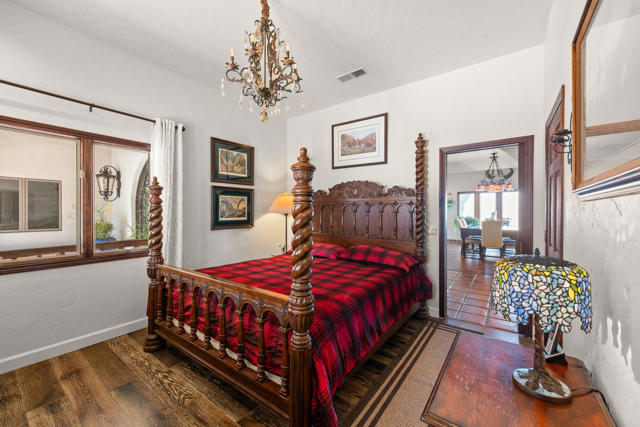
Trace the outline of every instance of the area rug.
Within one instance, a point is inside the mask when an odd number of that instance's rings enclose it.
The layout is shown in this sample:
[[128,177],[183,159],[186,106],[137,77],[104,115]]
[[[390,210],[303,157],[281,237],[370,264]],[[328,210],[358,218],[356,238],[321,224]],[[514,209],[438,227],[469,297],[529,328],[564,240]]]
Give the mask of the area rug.
[[397,353],[373,382],[369,385],[357,404],[339,421],[341,426],[427,426],[420,418],[434,385],[459,332],[457,329],[429,320],[421,326]]

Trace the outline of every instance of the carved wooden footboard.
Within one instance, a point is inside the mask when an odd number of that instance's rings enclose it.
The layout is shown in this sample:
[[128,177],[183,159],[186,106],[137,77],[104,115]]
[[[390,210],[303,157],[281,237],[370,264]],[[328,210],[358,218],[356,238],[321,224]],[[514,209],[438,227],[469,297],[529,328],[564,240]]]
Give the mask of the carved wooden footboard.
[[[148,291],[148,332],[143,349],[149,352],[158,351],[168,342],[234,386],[288,420],[291,426],[311,426],[312,372],[311,338],[309,330],[313,321],[314,301],[311,286],[312,247],[314,238],[346,245],[364,243],[377,244],[407,252],[424,262],[425,225],[424,194],[424,140],[421,135],[416,142],[416,189],[407,190],[399,196],[393,191],[363,204],[346,196],[331,198],[331,202],[342,207],[348,205],[354,209],[353,234],[345,231],[343,214],[342,232],[326,231],[323,223],[324,207],[316,208],[316,226],[318,231],[314,233],[314,214],[312,180],[315,168],[309,161],[306,148],[302,148],[295,164],[291,167],[294,179],[293,196],[292,284],[289,296],[236,282],[164,264],[162,256],[162,188],[155,177],[150,187],[149,257],[147,264],[147,273],[150,280]],[[279,331],[282,337],[281,374],[276,382],[265,369],[265,340],[264,323],[269,312],[273,313],[279,324]],[[257,366],[252,366],[244,359],[245,341],[244,318],[250,308],[255,312],[258,327],[257,348]],[[226,308],[232,303],[238,316],[237,353],[228,350]],[[370,233],[369,220],[373,204],[379,208],[379,235]],[[360,205],[367,211],[367,232],[359,236],[356,224]],[[411,314],[412,310],[379,341],[381,345]],[[189,323],[185,323],[186,295],[190,296]],[[385,213],[388,204],[396,216],[391,223]],[[218,339],[211,337],[214,321],[219,329]],[[199,315],[204,318],[203,331],[197,329]],[[321,207],[327,199],[327,193],[320,193]],[[201,305],[197,301],[204,302],[204,313],[199,312]],[[387,232],[390,223],[394,232]],[[174,298],[175,289],[178,297]]]
[[[150,352],[160,350],[168,342],[243,391],[290,421],[291,425],[310,425],[311,387],[311,340],[309,329],[313,320],[313,299],[310,283],[311,272],[312,192],[310,184],[315,169],[303,148],[292,170],[296,184],[294,188],[292,276],[291,294],[288,296],[224,279],[164,264],[162,256],[162,188],[155,177],[150,187],[150,215],[149,254],[147,273],[150,279],[148,301],[148,334],[143,350]],[[264,325],[268,311],[277,318],[282,339],[281,374],[279,383],[268,380],[265,368],[265,342]],[[253,371],[244,359],[245,332],[243,319],[249,307],[255,312],[258,328],[257,365]],[[237,352],[227,351],[227,330],[226,308],[232,302],[238,317]],[[188,293],[191,298],[189,324],[185,324],[185,297]],[[218,322],[219,332],[218,340],[212,339],[211,330],[214,318]],[[204,315],[204,332],[197,331],[197,318]],[[203,314],[198,312],[201,300],[205,301]],[[173,296],[176,288],[179,296],[176,301]],[[292,333],[290,344],[287,338],[291,329]],[[174,310],[177,306],[177,317],[174,318]]]

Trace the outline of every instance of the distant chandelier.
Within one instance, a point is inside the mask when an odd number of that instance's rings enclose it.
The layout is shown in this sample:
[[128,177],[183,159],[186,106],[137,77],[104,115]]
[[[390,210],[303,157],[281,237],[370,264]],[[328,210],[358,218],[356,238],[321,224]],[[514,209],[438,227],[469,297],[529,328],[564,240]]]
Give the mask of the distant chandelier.
[[[234,49],[230,50],[230,61],[226,63],[226,79],[231,82],[243,84],[238,105],[241,110],[244,96],[250,97],[249,111],[253,111],[253,102],[261,107],[261,121],[266,122],[271,116],[280,114],[280,101],[285,101],[284,110],[289,111],[290,107],[286,93],[301,93],[301,105],[304,109],[304,94],[300,83],[302,80],[298,74],[296,63],[290,53],[290,45],[280,40],[280,29],[276,28],[269,16],[269,6],[266,0],[260,0],[262,5],[262,17],[255,21],[256,29],[254,33],[245,32],[244,47],[245,54],[248,58],[249,65],[240,69],[234,58]],[[224,97],[224,77],[221,81],[221,93]],[[283,49],[285,58],[280,59]]]
[[516,191],[512,184],[512,183],[508,181],[514,173],[513,168],[505,169],[504,170],[499,167],[498,160],[498,156],[496,152],[493,152],[490,157],[491,161],[488,169],[484,173],[484,175],[481,181],[477,186],[477,191],[497,192],[508,191]]

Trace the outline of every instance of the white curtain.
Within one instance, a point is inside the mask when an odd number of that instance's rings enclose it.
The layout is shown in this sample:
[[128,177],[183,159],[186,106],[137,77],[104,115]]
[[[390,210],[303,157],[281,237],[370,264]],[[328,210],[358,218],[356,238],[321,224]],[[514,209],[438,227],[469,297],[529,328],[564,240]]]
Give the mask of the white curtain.
[[177,266],[182,266],[183,215],[183,171],[182,132],[183,126],[167,119],[156,119],[153,131],[151,146],[150,163],[151,179],[155,176],[163,189],[162,195],[163,217],[163,246],[162,253],[166,264]]

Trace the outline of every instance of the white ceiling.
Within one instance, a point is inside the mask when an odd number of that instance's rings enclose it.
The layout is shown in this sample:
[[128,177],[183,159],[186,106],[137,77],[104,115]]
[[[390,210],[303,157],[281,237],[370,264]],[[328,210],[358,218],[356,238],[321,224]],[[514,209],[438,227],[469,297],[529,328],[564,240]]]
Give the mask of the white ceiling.
[[[282,38],[291,44],[292,53],[297,61],[306,94],[307,110],[314,110],[439,74],[539,44],[543,42],[551,0],[271,0],[271,17],[281,29]],[[177,72],[217,88],[232,46],[241,55],[244,30],[253,28],[253,21],[260,16],[259,0],[108,0],[11,0],[12,2]],[[365,77],[345,83],[338,82],[336,76],[362,66],[369,72]]]
[[491,153],[496,152],[498,155],[498,163],[500,167],[504,169],[509,168],[518,168],[518,146],[509,146],[507,147],[490,149],[451,154],[447,155],[447,174],[450,174],[485,171],[489,166],[490,162]]

